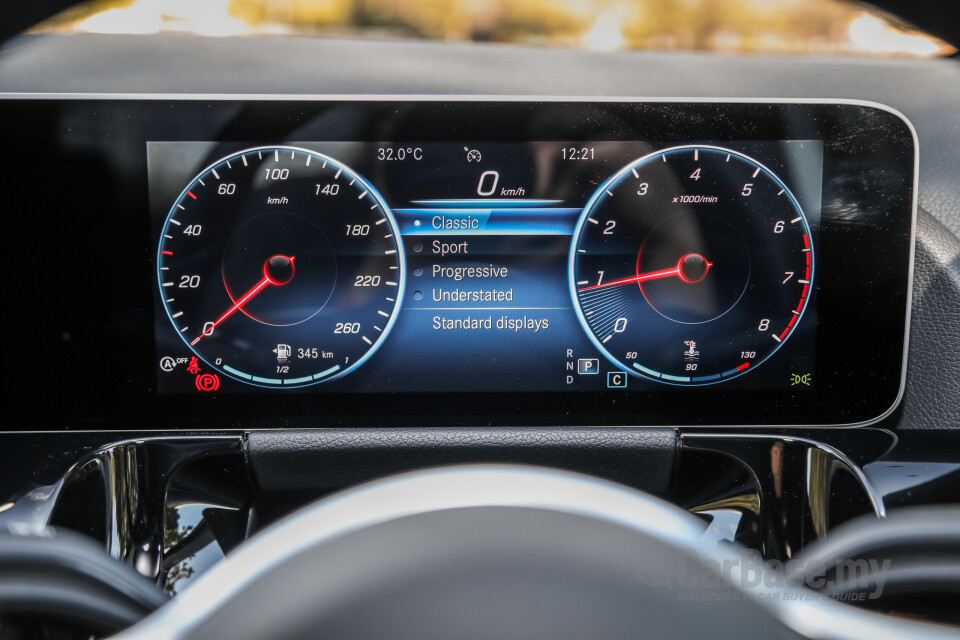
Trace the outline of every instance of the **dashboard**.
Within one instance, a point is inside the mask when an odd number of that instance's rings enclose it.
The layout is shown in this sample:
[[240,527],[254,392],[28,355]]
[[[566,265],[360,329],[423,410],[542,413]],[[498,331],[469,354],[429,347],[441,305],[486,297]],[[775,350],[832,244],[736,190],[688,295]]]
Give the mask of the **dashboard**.
[[[883,105],[789,101],[448,100],[164,98],[8,98],[0,102],[5,119],[31,121],[47,138],[10,140],[24,155],[7,176],[18,208],[80,208],[32,267],[43,281],[59,280],[69,300],[43,329],[61,335],[45,358],[67,375],[82,357],[86,373],[60,405],[37,410],[38,426],[112,428],[125,405],[150,408],[136,426],[270,424],[280,416],[253,411],[265,403],[281,408],[284,425],[379,424],[370,407],[385,408],[401,423],[465,424],[469,423],[687,425],[821,425],[869,423],[890,414],[902,396],[911,284],[918,151],[911,124]],[[75,424],[77,401],[91,409]],[[91,226],[80,249],[74,236]],[[69,266],[79,250],[84,269]]]
[[[309,528],[293,512],[334,492],[333,509],[353,515],[338,493],[376,478],[443,465],[506,463],[579,471],[645,493],[660,506],[650,530],[661,535],[664,518],[687,517],[698,553],[717,540],[775,562],[869,557],[861,542],[908,530],[919,581],[889,576],[888,593],[807,609],[830,637],[905,637],[904,620],[866,608],[956,623],[952,595],[930,579],[955,552],[955,525],[942,519],[958,501],[958,303],[956,60],[773,58],[588,52],[343,39],[82,36],[17,39],[0,54],[1,113],[9,153],[3,172],[8,260],[8,394],[24,411],[0,426],[0,530],[81,532],[145,580],[162,614],[216,601],[247,581],[210,582],[214,574],[260,568],[243,549],[272,560],[332,521],[325,506]],[[457,500],[517,506],[533,485],[499,467],[438,477],[375,502],[408,514],[435,498],[444,510],[454,485]],[[604,506],[576,488],[555,504],[580,495],[585,513]],[[270,627],[265,598],[243,608]],[[170,637],[171,617],[153,618],[159,637]],[[292,537],[280,544],[266,532],[279,523]],[[700,608],[683,615],[665,606],[671,620],[699,619]],[[633,501],[631,519],[650,507]],[[796,622],[794,602],[781,601]]]

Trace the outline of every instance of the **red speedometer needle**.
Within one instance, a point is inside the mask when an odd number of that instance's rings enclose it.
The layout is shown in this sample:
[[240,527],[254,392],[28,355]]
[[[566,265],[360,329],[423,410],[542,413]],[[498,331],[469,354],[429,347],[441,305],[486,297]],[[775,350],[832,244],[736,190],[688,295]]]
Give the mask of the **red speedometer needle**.
[[709,262],[701,255],[697,253],[688,253],[681,257],[675,266],[671,268],[655,271],[585,287],[578,289],[579,292],[602,288],[659,279],[670,277],[677,277],[687,283],[697,283],[705,278],[713,263]]
[[263,264],[263,278],[240,298],[218,318],[212,323],[205,325],[204,330],[198,337],[191,342],[191,346],[195,345],[204,337],[211,334],[214,330],[218,326],[262,291],[270,285],[279,286],[289,283],[295,273],[293,256],[274,255]]

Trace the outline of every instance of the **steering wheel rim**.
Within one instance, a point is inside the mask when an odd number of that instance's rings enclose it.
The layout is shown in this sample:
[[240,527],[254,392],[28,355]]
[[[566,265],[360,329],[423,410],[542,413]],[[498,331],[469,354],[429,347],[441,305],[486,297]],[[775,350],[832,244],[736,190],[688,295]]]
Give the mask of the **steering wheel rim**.
[[[770,587],[738,567],[744,557],[732,546],[705,542],[703,520],[658,498],[610,482],[570,472],[519,466],[481,465],[418,471],[375,481],[315,502],[265,529],[200,578],[160,610],[116,637],[121,639],[228,637],[383,637],[450,637],[450,623],[477,607],[487,613],[468,629],[457,629],[459,637],[527,637],[533,627],[553,637],[577,637],[577,615],[604,620],[601,636],[620,637],[661,629],[682,638],[744,623],[750,637],[897,638],[920,632],[947,637],[949,630],[933,625],[895,619],[833,602],[801,587],[780,584]],[[470,584],[511,585],[524,582],[528,588],[508,592],[511,597],[479,602],[485,592],[462,590]],[[585,588],[554,592],[560,605],[533,601],[517,610],[516,603],[559,582]],[[679,584],[680,565],[704,575],[729,565],[720,582],[701,581],[690,588]],[[461,592],[471,594],[468,604],[446,596]],[[592,593],[605,589],[609,597],[589,602]],[[723,603],[703,613],[705,600]],[[386,603],[404,601],[403,612]]]

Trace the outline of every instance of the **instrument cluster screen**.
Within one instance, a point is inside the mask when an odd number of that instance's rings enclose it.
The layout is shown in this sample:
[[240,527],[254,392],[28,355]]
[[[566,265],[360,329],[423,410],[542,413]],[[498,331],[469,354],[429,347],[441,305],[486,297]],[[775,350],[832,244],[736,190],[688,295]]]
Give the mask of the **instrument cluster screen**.
[[570,141],[256,142],[148,141],[146,152],[156,257],[155,308],[158,390],[163,394],[339,392],[484,392],[616,390],[719,386],[726,388],[810,390],[816,388],[817,335],[818,250],[823,178],[823,140],[753,140],[678,140],[671,144],[608,140]]
[[530,426],[850,426],[876,423],[894,412],[904,391],[916,215],[917,141],[911,123],[884,105],[849,102],[575,99],[208,96],[0,96],[0,120],[19,124],[6,132],[18,159],[3,175],[12,228],[14,263],[29,266],[30,277],[12,279],[8,298],[31,314],[30,364],[10,393],[27,396],[40,384],[59,385],[60,391],[32,409],[31,429],[192,430],[335,427]]

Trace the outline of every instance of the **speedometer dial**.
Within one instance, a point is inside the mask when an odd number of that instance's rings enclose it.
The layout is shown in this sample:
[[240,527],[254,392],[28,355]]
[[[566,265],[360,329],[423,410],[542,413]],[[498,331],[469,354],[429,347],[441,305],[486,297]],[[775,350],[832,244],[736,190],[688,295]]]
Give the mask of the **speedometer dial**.
[[789,189],[774,173],[754,159],[730,149],[694,145],[669,148],[634,161],[603,184],[587,204],[576,229],[570,255],[569,278],[574,307],[591,340],[611,362],[636,376],[677,385],[715,384],[753,370],[783,346],[800,321],[810,297],[814,268],[814,255],[808,219]]
[[158,251],[158,279],[165,308],[177,332],[199,358],[224,374],[246,383],[271,388],[300,387],[338,378],[361,366],[377,349],[394,324],[404,283],[404,266],[397,225],[390,210],[374,188],[345,165],[325,155],[296,147],[273,146],[244,150],[217,161],[194,178],[177,199],[166,218]]

